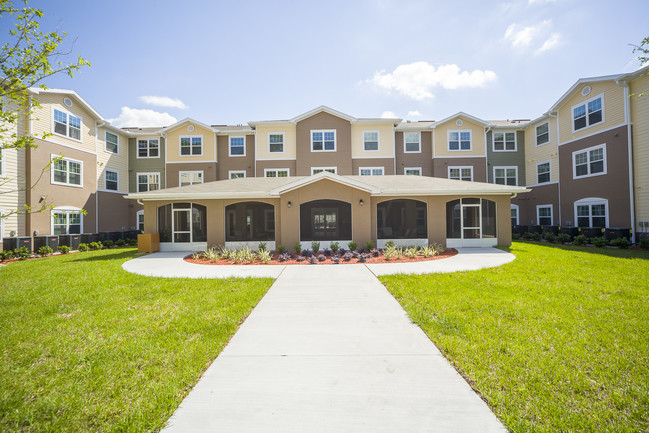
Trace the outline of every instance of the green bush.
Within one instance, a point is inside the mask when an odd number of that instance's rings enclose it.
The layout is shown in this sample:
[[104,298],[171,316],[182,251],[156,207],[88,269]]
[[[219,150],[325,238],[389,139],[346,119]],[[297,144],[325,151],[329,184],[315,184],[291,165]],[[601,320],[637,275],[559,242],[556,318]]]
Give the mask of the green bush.
[[78,251],[83,252],[85,252],[89,250],[89,248],[88,244],[84,243],[80,243],[78,249]]
[[4,251],[0,251],[0,262],[11,259],[14,257],[13,251],[11,250],[2,250]]
[[643,238],[639,240],[639,245],[640,247],[645,249],[649,249],[649,238]]
[[387,241],[385,244],[385,249],[391,248],[395,248],[396,246],[394,242],[392,241]]
[[536,241],[541,241],[542,239],[542,234],[540,233],[531,233],[530,236],[531,240]]
[[587,243],[587,239],[585,235],[581,234],[573,238],[573,244],[579,246],[584,245]]
[[117,239],[119,240],[115,241],[115,246],[119,246],[121,247],[125,245],[126,245],[126,241],[122,239]]
[[267,243],[265,242],[260,242],[258,245],[258,251],[266,251],[267,249]]
[[354,241],[352,241],[348,243],[349,250],[352,251],[356,251],[357,247],[357,243]]
[[302,250],[301,244],[299,241],[295,243],[294,248],[296,254],[301,254]]
[[49,246],[43,246],[38,249],[38,254],[41,256],[45,256],[50,255],[54,253],[53,249]]
[[569,234],[565,233],[559,233],[561,234],[557,235],[557,241],[561,243],[568,243],[571,241],[571,237]]
[[137,239],[135,238],[130,238],[126,240],[126,244],[133,246],[137,245],[138,243]]
[[530,232],[525,232],[524,234],[523,232],[522,238],[526,240],[531,240],[532,238],[532,233]]
[[59,253],[64,254],[68,254],[70,251],[71,249],[72,248],[66,245],[60,245],[58,248]]
[[624,237],[620,237],[622,238],[617,238],[613,240],[611,240],[610,244],[621,249],[627,249],[629,248],[631,244],[629,240]]
[[512,233],[512,238],[513,240],[517,240],[520,239],[520,234],[518,233]]
[[312,241],[311,244],[312,252],[315,254],[317,254],[320,249],[320,242],[316,241]]
[[330,248],[335,255],[339,249],[339,242],[331,242],[330,244]]
[[548,232],[543,235],[543,236],[545,240],[549,242],[554,243],[557,241],[557,235],[551,232]]
[[595,247],[602,248],[606,246],[607,242],[605,238],[601,237],[593,237],[592,239],[591,237],[591,242]]
[[365,250],[369,252],[374,249],[374,245],[372,241],[370,240],[365,243]]
[[107,248],[111,248],[114,244],[115,243],[111,240],[107,240],[103,242],[103,246],[105,246]]
[[284,254],[286,250],[286,247],[282,245],[278,245],[277,248],[277,252],[280,254]]
[[15,258],[17,258],[21,260],[23,260],[31,256],[31,253],[28,248],[23,246],[15,250],[14,250],[13,254]]
[[100,250],[104,247],[103,246],[102,242],[93,242],[89,245],[91,249],[96,250]]

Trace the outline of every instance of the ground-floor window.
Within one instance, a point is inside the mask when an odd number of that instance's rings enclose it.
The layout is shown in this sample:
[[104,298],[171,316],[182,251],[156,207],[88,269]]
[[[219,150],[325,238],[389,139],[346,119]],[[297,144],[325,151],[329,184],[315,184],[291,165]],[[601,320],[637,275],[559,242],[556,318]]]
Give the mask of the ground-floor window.
[[537,224],[544,226],[550,226],[553,222],[553,218],[552,205],[537,205],[536,210],[537,208]]
[[144,210],[141,210],[137,212],[136,217],[136,223],[137,229],[140,233],[144,233]]
[[300,239],[303,241],[312,241],[343,240],[352,239],[351,204],[349,203],[336,200],[318,200],[305,203],[300,206]]
[[427,238],[427,210],[426,203],[420,201],[409,199],[398,199],[381,202],[377,206],[377,239],[420,239]]
[[51,231],[53,235],[78,234],[82,233],[82,219],[83,221],[81,210],[77,208],[56,208],[52,210],[52,229]]
[[578,227],[584,227],[603,228],[608,227],[608,200],[599,198],[586,198],[575,202],[575,217]]
[[158,229],[160,236],[160,242],[186,243],[199,242],[206,242],[207,238],[206,233],[207,231],[206,226],[207,222],[206,207],[204,206],[192,203],[173,203],[173,204],[162,206],[158,208]]
[[258,202],[242,202],[226,206],[225,211],[226,233],[226,242],[265,241],[275,241],[275,215],[274,206],[270,204]]
[[519,206],[515,204],[511,204],[511,222],[512,226],[520,225],[519,224]]
[[447,238],[452,239],[471,239],[496,238],[496,203],[490,200],[478,198],[463,198],[448,202],[446,211],[447,215]]

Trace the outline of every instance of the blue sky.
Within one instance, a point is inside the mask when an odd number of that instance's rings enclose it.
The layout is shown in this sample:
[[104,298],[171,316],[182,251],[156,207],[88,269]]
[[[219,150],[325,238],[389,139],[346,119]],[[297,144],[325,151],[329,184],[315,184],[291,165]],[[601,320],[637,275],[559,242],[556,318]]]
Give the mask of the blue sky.
[[[92,65],[70,79],[61,75],[45,82],[49,87],[74,89],[103,116],[123,126],[161,124],[190,117],[209,124],[241,124],[251,120],[288,119],[323,104],[356,117],[395,116],[412,120],[439,120],[461,110],[484,119],[536,118],[549,108],[578,78],[632,71],[640,67],[630,45],[649,35],[647,0],[617,0],[411,1],[407,0],[313,1],[120,1],[35,0],[29,4],[45,11],[42,29],[67,31],[66,47],[75,39],[73,53],[91,61]],[[3,41],[7,38],[7,22],[0,25]]]

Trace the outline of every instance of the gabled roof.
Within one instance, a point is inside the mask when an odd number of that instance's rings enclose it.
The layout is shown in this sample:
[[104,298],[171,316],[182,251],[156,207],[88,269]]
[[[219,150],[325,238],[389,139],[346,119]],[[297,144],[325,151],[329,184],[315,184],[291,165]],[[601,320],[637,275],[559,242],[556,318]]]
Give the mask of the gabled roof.
[[98,120],[108,123],[101,115],[97,112],[79,95],[73,90],[59,89],[42,89],[37,87],[33,87],[28,90],[34,94],[58,94],[72,96],[75,100],[82,105],[84,109],[90,113],[94,117]]
[[597,77],[581,78],[574,83],[551,107],[548,111],[551,112],[557,110],[562,104],[562,102],[572,95],[575,90],[582,84],[600,82],[615,80],[619,79],[625,74],[617,74],[613,75],[601,76]]
[[275,195],[278,196],[282,194],[305,186],[326,179],[374,194],[379,193],[379,189],[359,180],[355,180],[348,176],[342,176],[325,171],[316,174],[311,176],[298,178],[293,182],[274,189],[270,191],[271,195]]
[[321,106],[299,115],[291,119],[287,120],[252,121],[248,122],[251,127],[262,126],[273,126],[294,125],[303,120],[323,112],[327,113],[331,115],[348,121],[353,124],[380,124],[391,123],[396,126],[403,120],[399,118],[356,118],[331,108],[321,104]]
[[313,116],[322,112],[341,118],[350,122],[352,122],[357,119],[339,111],[333,109],[324,105],[320,106],[303,114],[297,116],[290,120],[293,123],[297,123],[305,119]]
[[220,132],[216,129],[215,129],[209,125],[203,123],[199,121],[195,120],[191,118],[186,118],[179,121],[174,124],[160,129],[160,132],[168,132],[176,129],[188,123],[192,123],[214,132]]
[[444,119],[434,123],[430,128],[435,128],[438,126],[448,122],[459,117],[463,117],[481,125],[485,126],[489,126],[489,123],[481,119],[463,112],[459,112],[455,114]]

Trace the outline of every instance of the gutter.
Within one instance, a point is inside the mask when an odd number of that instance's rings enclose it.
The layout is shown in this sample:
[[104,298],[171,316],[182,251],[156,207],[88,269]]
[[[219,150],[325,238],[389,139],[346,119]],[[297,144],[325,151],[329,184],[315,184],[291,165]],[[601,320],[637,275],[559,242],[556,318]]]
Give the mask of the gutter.
[[[554,112],[557,114],[552,114],[552,111],[548,111],[547,114],[550,117],[554,117],[556,120],[556,139],[557,161],[558,184],[557,186],[558,200],[558,204],[559,226],[561,226],[563,221],[562,209],[561,200],[561,191],[560,166],[561,168],[559,157],[559,124],[558,111]],[[574,223],[576,224],[576,215]]]
[[630,116],[630,101],[629,86],[627,81],[615,80],[616,84],[624,88],[625,110],[625,121],[627,125],[627,139],[628,161],[629,190],[630,210],[630,220],[632,229],[631,236],[631,242],[635,244],[635,214],[634,191],[633,155],[632,140],[632,130]]

